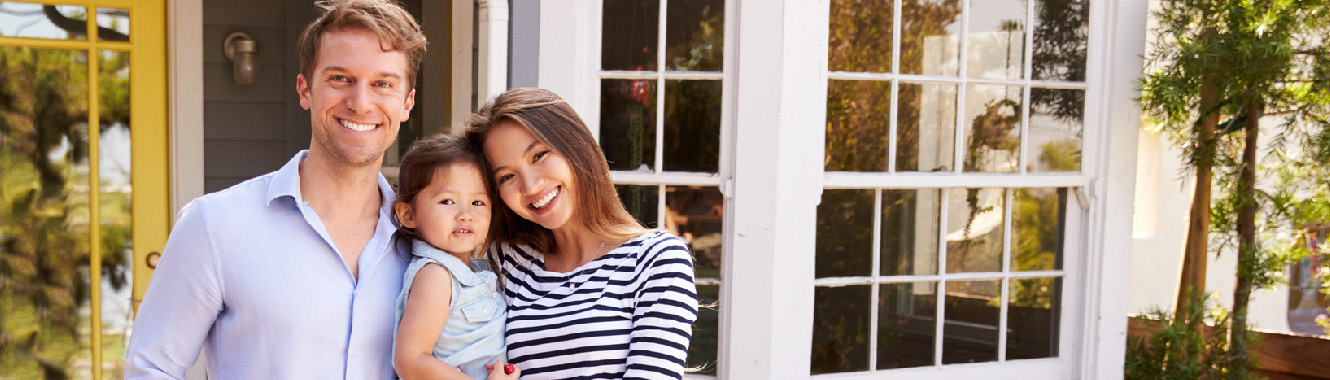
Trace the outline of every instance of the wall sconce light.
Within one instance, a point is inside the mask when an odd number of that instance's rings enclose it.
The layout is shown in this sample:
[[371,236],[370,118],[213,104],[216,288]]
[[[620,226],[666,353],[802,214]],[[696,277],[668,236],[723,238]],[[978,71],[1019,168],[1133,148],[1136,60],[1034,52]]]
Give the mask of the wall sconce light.
[[257,62],[258,42],[245,33],[241,32],[232,32],[225,38],[223,46],[226,58],[233,63],[233,80],[236,84],[245,85],[256,83],[258,64]]

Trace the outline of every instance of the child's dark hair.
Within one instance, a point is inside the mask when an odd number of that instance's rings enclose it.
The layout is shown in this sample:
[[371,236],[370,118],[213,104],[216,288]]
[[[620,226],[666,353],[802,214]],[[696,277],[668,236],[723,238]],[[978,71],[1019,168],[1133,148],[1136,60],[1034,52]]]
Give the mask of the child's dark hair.
[[[397,189],[398,192],[396,202],[411,206],[416,197],[429,185],[438,169],[455,164],[473,164],[479,171],[492,207],[494,203],[500,202],[496,190],[489,179],[485,177],[486,170],[478,153],[463,136],[439,133],[421,139],[413,143],[401,159]],[[397,232],[400,236],[423,240],[423,235],[414,229],[399,225]],[[495,229],[499,224],[491,221],[484,246],[487,247],[495,236]]]

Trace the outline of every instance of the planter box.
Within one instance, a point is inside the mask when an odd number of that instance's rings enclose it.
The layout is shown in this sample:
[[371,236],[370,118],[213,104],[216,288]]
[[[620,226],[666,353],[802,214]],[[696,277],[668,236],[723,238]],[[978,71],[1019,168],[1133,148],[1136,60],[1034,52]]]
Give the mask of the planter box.
[[[1303,334],[1258,331],[1262,343],[1252,351],[1256,355],[1261,375],[1271,380],[1300,379],[1330,379],[1330,338]],[[1158,321],[1130,318],[1128,330],[1129,341],[1143,337],[1156,331],[1160,328]]]

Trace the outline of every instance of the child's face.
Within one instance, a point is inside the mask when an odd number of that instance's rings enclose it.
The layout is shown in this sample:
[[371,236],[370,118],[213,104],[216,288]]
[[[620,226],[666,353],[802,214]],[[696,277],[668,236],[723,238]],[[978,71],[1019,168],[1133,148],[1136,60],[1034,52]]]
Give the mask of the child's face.
[[485,241],[491,220],[491,201],[486,193],[481,172],[476,165],[467,163],[446,165],[435,169],[429,185],[419,193],[410,205],[399,204],[396,208],[399,220],[406,227],[416,229],[428,243],[455,256],[468,254]]

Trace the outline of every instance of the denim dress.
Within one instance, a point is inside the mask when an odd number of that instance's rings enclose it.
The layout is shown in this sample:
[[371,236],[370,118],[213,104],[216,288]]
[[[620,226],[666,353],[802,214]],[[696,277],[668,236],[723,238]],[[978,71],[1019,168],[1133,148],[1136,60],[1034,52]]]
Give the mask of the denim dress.
[[[399,328],[414,277],[426,265],[432,263],[441,265],[450,273],[452,280],[452,295],[447,320],[432,350],[432,355],[475,379],[485,379],[488,375],[484,365],[499,360],[507,361],[505,345],[505,328],[507,309],[504,299],[498,292],[496,274],[489,269],[488,262],[482,259],[472,259],[469,265],[455,257],[420,240],[414,240],[412,247],[412,257],[405,273],[403,287],[396,303],[396,320]],[[394,348],[396,344],[396,332],[394,332]]]

